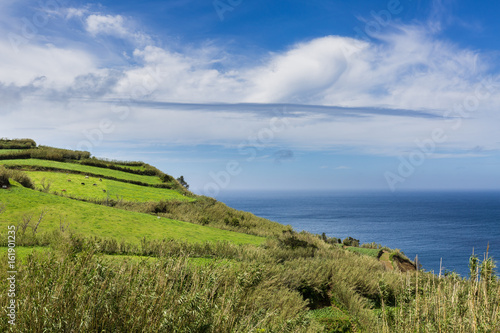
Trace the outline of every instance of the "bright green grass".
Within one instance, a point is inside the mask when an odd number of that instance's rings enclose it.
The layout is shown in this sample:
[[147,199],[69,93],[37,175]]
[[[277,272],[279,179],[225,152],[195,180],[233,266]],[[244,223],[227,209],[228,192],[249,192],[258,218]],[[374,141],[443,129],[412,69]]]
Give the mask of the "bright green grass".
[[83,165],[78,164],[36,159],[18,159],[14,160],[4,160],[0,161],[0,164],[28,166],[36,166],[49,167],[72,171],[76,171],[91,174],[101,175],[125,180],[137,181],[149,184],[161,184],[162,182],[160,178],[156,176],[152,176],[138,175],[115,170]]
[[380,251],[380,249],[374,249],[355,247],[347,247],[346,249],[350,251],[359,253],[365,255],[377,258]]
[[[159,259],[156,257],[143,256],[125,255],[111,255],[103,254],[102,258],[109,262],[120,263],[127,261],[135,262],[138,263],[146,261],[156,261]],[[199,266],[206,266],[212,264],[219,265],[217,266],[229,265],[235,261],[227,259],[201,258],[192,258],[188,258],[188,262],[194,265]]]
[[109,238],[137,244],[144,236],[148,239],[176,239],[190,242],[221,241],[227,241],[239,244],[261,244],[265,238],[184,222],[163,218],[159,219],[155,216],[98,205],[92,204],[50,194],[43,193],[14,185],[10,190],[0,190],[0,201],[6,205],[7,209],[0,216],[0,230],[6,230],[7,225],[17,225],[26,213],[33,214],[33,221],[36,222],[41,211],[45,209],[47,213],[39,227],[39,232],[51,231],[59,228],[61,218],[70,223],[70,229],[79,234]]
[[[16,263],[23,262],[25,263],[26,261],[27,256],[35,251],[44,253],[52,250],[48,247],[24,247],[16,246],[15,249]],[[0,247],[0,254],[3,254],[8,252],[8,247]]]
[[16,152],[22,151],[22,149],[0,149],[0,155],[5,154]]
[[[29,171],[25,173],[34,181],[36,189],[41,189],[42,180],[45,179],[45,183],[51,183],[49,192],[53,192],[64,193],[69,196],[74,197],[81,198],[104,199],[108,197],[115,200],[122,199],[126,201],[148,202],[149,201],[171,200],[182,201],[195,201],[185,196],[174,190],[142,186],[105,179],[101,181],[96,177],[91,176],[87,179],[84,175],[78,174],[68,174],[61,172],[51,172]],[[67,191],[62,192],[63,189]]]
[[316,319],[325,319],[323,318],[342,320],[349,320],[349,316],[340,310],[331,306],[319,309],[309,311],[309,316]]
[[330,307],[323,308],[309,311],[309,316],[314,319],[325,325],[325,332],[352,332],[352,324],[349,315],[338,309],[330,306]]

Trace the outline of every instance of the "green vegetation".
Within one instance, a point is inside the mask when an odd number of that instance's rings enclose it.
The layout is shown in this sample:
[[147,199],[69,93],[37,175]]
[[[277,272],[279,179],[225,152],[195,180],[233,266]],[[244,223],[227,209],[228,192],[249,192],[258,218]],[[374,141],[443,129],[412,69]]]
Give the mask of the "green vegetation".
[[29,171],[25,173],[34,181],[37,190],[43,191],[48,188],[48,192],[54,192],[76,198],[102,199],[111,198],[117,200],[144,202],[165,200],[188,201],[192,201],[195,199],[187,197],[175,190],[160,188],[148,187],[90,176],[85,176],[82,174],[68,174],[61,172],[39,172]]
[[24,150],[18,149],[0,149],[0,155],[4,154],[4,155],[8,154],[17,153],[22,151]]
[[[230,208],[214,199],[192,194],[184,177],[174,178],[143,162],[113,161],[93,158],[87,153],[40,146],[29,140],[1,140],[0,147],[8,152],[0,157],[0,183],[8,187],[0,191],[0,279],[6,282],[8,269],[7,251],[8,247],[7,226],[16,225],[16,300],[18,308],[15,327],[9,324],[7,316],[0,316],[0,332],[328,332],[496,332],[500,326],[500,282],[495,273],[495,263],[490,257],[482,261],[475,255],[470,258],[470,277],[464,278],[451,273],[441,277],[420,271],[398,250],[393,251],[376,243],[359,245],[359,240],[349,237],[344,240],[294,231],[289,227]],[[0,285],[0,303],[8,304],[7,282]],[[24,154],[22,159],[8,159],[16,154]]]
[[62,170],[73,171],[84,174],[99,177],[101,176],[106,178],[123,180],[128,181],[133,181],[153,185],[162,183],[161,178],[154,176],[150,176],[131,174],[125,172],[84,165],[45,160],[31,159],[23,159],[21,160],[3,160],[1,163],[7,166],[20,167],[33,167],[33,169],[44,170]]
[[332,306],[310,311],[309,315],[325,326],[325,330],[331,332],[351,332],[353,328],[354,324],[348,314],[341,310],[335,307]]
[[[16,252],[16,261],[19,261],[25,264],[27,259],[29,255],[36,251],[36,252],[47,253],[51,250],[50,249],[49,247],[36,246],[28,247],[27,247],[20,246],[15,248]],[[0,247],[0,253],[7,253],[8,249],[8,247]]]
[[381,250],[376,249],[372,249],[359,247],[347,247],[346,249],[353,252],[359,253],[365,255],[372,256],[370,257],[378,258],[379,254]]
[[13,140],[5,138],[0,138],[0,150],[3,149],[27,149],[36,147],[36,143],[34,140],[30,139],[13,139]]
[[[325,243],[317,237],[306,233],[288,233],[277,239],[268,239],[262,245],[222,243],[185,243],[177,241],[143,241],[140,245],[114,244],[110,240],[76,236],[66,231],[53,233],[50,237],[51,251],[37,249],[16,262],[20,278],[17,282],[19,307],[16,330],[33,332],[52,331],[129,331],[130,327],[149,332],[205,331],[210,332],[250,331],[335,332],[411,332],[415,331],[470,332],[494,332],[500,323],[498,314],[500,282],[493,272],[494,266],[491,260],[479,261],[471,278],[461,278],[453,274],[439,278],[433,274],[418,272],[403,274],[396,271],[386,271],[375,258],[359,255]],[[0,279],[6,279],[7,261],[4,254],[0,259]],[[0,321],[0,330],[8,332],[9,326],[5,315]],[[112,253],[113,247],[122,255],[104,256],[99,253]],[[7,293],[1,293],[0,300],[5,305]],[[290,246],[299,239],[301,246]]]
[[43,221],[38,228],[38,232],[43,233],[59,229],[61,224],[68,224],[75,233],[112,238],[118,241],[138,242],[143,238],[153,239],[168,238],[199,242],[206,241],[231,241],[235,243],[261,243],[263,239],[245,234],[227,231],[205,226],[163,218],[159,218],[155,216],[78,201],[63,197],[34,191],[17,186],[13,186],[10,190],[0,192],[0,199],[7,207],[0,221],[0,228],[6,228],[7,224],[15,222],[16,224],[29,218],[33,221],[38,220],[40,214],[44,213]]
[[34,185],[31,179],[24,172],[17,170],[9,170],[5,168],[2,166],[0,166],[0,186],[3,187],[9,187],[10,185],[10,179],[21,184],[23,187],[34,189]]

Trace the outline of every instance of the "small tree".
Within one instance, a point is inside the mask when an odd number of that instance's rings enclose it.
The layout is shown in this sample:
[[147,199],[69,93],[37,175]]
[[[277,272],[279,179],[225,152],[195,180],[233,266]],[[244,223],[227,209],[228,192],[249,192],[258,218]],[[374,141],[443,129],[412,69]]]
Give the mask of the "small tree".
[[177,179],[177,180],[181,185],[187,189],[189,189],[189,185],[188,184],[185,180],[183,176],[182,175],[178,178]]

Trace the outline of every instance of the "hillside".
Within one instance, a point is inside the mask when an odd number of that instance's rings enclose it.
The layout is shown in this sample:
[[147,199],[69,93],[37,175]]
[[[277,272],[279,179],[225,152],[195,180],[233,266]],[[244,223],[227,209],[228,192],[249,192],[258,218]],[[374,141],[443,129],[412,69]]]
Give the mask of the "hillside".
[[[40,146],[30,139],[12,140],[0,139],[0,222],[2,254],[0,279],[6,281],[8,270],[18,271],[15,295],[15,331],[6,315],[0,319],[0,331],[53,332],[125,332],[130,331],[153,332],[401,332],[414,331],[424,325],[440,332],[471,332],[479,323],[484,331],[491,331],[500,323],[499,302],[500,283],[494,274],[494,261],[471,258],[475,263],[470,272],[478,274],[467,279],[454,276],[440,277],[420,271],[398,250],[392,250],[373,244],[360,246],[359,241],[349,237],[342,242],[335,238],[294,231],[291,227],[257,217],[250,213],[235,210],[211,198],[193,194],[173,177],[144,162],[95,159],[90,153]],[[1,301],[6,305],[12,298],[2,288]],[[15,239],[7,238],[14,233]]]

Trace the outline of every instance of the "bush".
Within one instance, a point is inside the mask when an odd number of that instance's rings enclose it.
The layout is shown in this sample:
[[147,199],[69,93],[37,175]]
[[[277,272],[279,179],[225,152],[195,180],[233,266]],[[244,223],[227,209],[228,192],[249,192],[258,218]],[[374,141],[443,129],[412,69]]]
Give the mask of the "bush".
[[236,218],[230,218],[226,217],[225,219],[224,217],[224,223],[229,226],[236,227],[240,226],[240,221]]
[[27,149],[36,147],[36,143],[34,140],[30,139],[13,139],[1,138],[0,141],[0,149]]
[[360,241],[351,237],[348,237],[343,240],[343,244],[344,246],[348,246],[359,247],[360,243]]
[[11,177],[16,181],[22,185],[24,187],[32,189],[35,189],[35,186],[31,178],[25,173],[19,170],[10,170],[11,172]]
[[23,150],[4,153],[0,154],[0,160],[20,159],[27,159],[31,158],[31,155],[32,149],[27,149]]
[[34,184],[29,176],[25,173],[19,170],[14,170],[6,169],[4,166],[0,167],[0,186],[10,186],[9,178],[10,178],[19,183],[24,187],[32,189],[36,189],[35,188]]
[[9,177],[10,179],[10,170],[6,169],[2,166],[0,166],[0,187],[3,186],[10,186]]
[[41,146],[37,149],[32,150],[31,158],[60,161],[69,160],[79,160],[90,157],[90,152],[64,149],[56,148],[45,146]]

